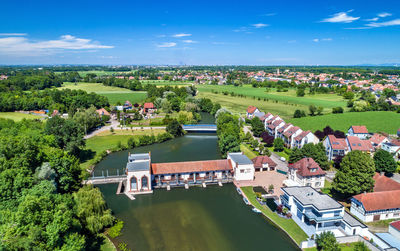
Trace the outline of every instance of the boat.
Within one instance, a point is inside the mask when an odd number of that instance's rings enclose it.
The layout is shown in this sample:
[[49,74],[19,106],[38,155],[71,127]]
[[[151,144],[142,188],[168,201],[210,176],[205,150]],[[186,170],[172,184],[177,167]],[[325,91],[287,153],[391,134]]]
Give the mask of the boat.
[[260,210],[254,207],[252,209],[253,212],[258,213],[262,213]]
[[242,195],[242,193],[241,189],[237,187],[236,189],[239,195]]
[[243,197],[243,201],[244,201],[246,205],[250,205],[250,204],[246,197]]

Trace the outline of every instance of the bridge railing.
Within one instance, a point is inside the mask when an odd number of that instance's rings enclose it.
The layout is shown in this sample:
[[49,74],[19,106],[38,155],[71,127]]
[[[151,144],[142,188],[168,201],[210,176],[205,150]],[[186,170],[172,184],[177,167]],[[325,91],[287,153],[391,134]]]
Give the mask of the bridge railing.
[[118,169],[115,169],[109,172],[109,170],[108,169],[104,170],[101,170],[101,176],[98,170],[98,172],[94,171],[92,173],[88,180],[96,180],[105,179],[120,178],[127,177],[127,176],[122,168],[122,170]]

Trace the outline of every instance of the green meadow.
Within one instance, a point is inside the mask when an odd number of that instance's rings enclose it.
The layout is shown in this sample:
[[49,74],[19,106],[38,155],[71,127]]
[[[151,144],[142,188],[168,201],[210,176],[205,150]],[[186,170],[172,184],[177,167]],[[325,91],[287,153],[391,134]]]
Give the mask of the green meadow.
[[316,106],[320,106],[324,108],[329,109],[329,113],[331,108],[340,106],[342,107],[346,107],[346,101],[342,97],[335,94],[317,94],[311,95],[307,94],[303,97],[296,97],[296,89],[292,88],[289,89],[288,92],[277,92],[276,89],[272,88],[267,92],[266,88],[254,88],[250,85],[239,86],[237,87],[230,85],[217,86],[215,85],[197,85],[198,91],[205,93],[209,93],[217,91],[222,94],[222,92],[229,92],[229,94],[232,92],[236,94],[241,94],[253,98],[253,97],[260,98],[264,99],[265,98],[271,101],[277,101],[284,104],[295,104],[299,105],[308,106],[312,104]]
[[329,125],[332,129],[336,130],[340,130],[346,132],[351,125],[365,125],[370,132],[385,132],[391,134],[396,134],[396,132],[400,127],[400,114],[398,113],[386,111],[373,111],[369,112],[348,112],[341,114],[331,114],[319,116],[298,118],[293,118],[288,120],[288,122],[300,127],[304,130],[309,130],[313,131],[320,130]]
[[100,95],[107,97],[111,105],[115,105],[119,102],[123,103],[128,100],[132,103],[136,103],[143,102],[147,97],[147,93],[143,91],[132,91],[128,89],[124,88],[109,86],[105,86],[101,83],[90,83],[80,82],[76,83],[66,82],[58,89],[70,89],[75,90],[79,89],[88,92],[93,92]]
[[11,119],[15,121],[21,121],[23,119],[40,119],[43,117],[39,116],[30,114],[26,114],[17,112],[0,112],[0,118],[9,119]]
[[184,86],[188,86],[192,84],[192,82],[190,81],[178,81],[160,80],[141,80],[142,85],[149,84],[155,85],[158,86],[162,86],[169,85],[173,86],[175,85]]

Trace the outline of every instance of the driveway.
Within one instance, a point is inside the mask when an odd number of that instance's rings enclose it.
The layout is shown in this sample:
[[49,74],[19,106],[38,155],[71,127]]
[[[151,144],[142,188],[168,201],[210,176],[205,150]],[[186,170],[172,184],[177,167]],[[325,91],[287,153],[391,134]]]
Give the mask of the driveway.
[[274,187],[274,193],[272,194],[279,196],[283,194],[283,193],[280,188],[283,186],[283,182],[286,178],[287,179],[286,175],[279,173],[275,171],[265,171],[261,172],[255,172],[255,176],[254,180],[248,181],[236,181],[234,182],[236,186],[240,187],[247,186],[260,186],[264,187],[265,190],[268,191],[268,187],[272,184]]

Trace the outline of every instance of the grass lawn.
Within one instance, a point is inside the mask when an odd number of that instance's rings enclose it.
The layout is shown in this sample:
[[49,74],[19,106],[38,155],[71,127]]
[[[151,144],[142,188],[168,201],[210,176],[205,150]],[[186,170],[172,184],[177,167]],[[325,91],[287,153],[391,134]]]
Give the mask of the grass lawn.
[[282,103],[288,103],[302,105],[307,107],[312,104],[316,106],[321,106],[325,108],[331,108],[340,106],[342,107],[346,107],[346,103],[342,97],[335,94],[317,94],[311,95],[307,94],[303,97],[296,97],[296,88],[291,88],[286,92],[278,92],[272,87],[268,93],[265,88],[254,88],[250,85],[246,85],[237,87],[230,85],[224,85],[220,86],[212,85],[197,85],[198,90],[201,92],[209,92],[216,91],[220,92],[227,91],[230,93],[233,92],[237,94],[242,94],[246,96],[253,97],[267,98],[267,99],[281,102]]
[[270,152],[273,152],[281,157],[284,157],[288,162],[289,158],[289,154],[288,154],[284,151],[280,152],[276,152],[275,153],[274,148],[273,146],[271,147],[267,147]]
[[255,99],[248,97],[235,97],[228,95],[219,94],[215,94],[210,92],[199,92],[198,97],[203,98],[210,98],[213,102],[217,102],[232,112],[238,114],[244,115],[249,105],[253,105],[256,106],[264,112],[269,112],[273,114],[279,114],[282,118],[287,119],[292,118],[295,110],[298,109],[306,111],[309,107],[307,106],[296,104],[291,104],[277,103],[271,100],[267,101]]
[[143,91],[132,91],[128,89],[117,87],[109,86],[105,86],[101,83],[90,83],[78,82],[77,84],[69,82],[65,82],[59,89],[70,89],[75,90],[79,89],[88,92],[94,92],[97,94],[107,97],[111,105],[115,105],[119,102],[123,103],[128,100],[132,103],[139,103],[144,101],[147,97],[147,93]]
[[400,114],[398,113],[386,111],[372,111],[370,112],[348,112],[341,114],[331,114],[313,117],[293,118],[288,121],[293,124],[300,127],[304,130],[310,130],[314,132],[317,130],[321,130],[328,125],[335,130],[340,130],[346,132],[351,125],[365,125],[368,129],[369,132],[385,132],[391,134],[395,134],[400,125]]
[[112,242],[103,234],[102,235],[104,239],[104,243],[100,246],[100,251],[113,251],[117,250]]
[[137,137],[143,135],[153,135],[151,134],[157,135],[166,131],[162,129],[146,130],[121,130],[115,129],[113,133],[106,131],[102,132],[97,135],[86,140],[86,150],[90,150],[94,152],[94,156],[92,158],[88,159],[81,163],[82,170],[88,169],[91,164],[91,160],[95,158],[97,155],[106,150],[109,150],[117,147],[120,141],[122,145],[126,145],[129,138],[132,137]]
[[0,118],[9,119],[11,119],[15,121],[20,121],[25,118],[26,119],[39,119],[43,118],[43,117],[35,115],[30,114],[26,114],[17,112],[0,112]]
[[240,151],[250,159],[252,159],[258,156],[259,155],[254,152],[254,150],[253,152],[247,144],[242,143],[240,146]]
[[243,192],[249,200],[252,205],[263,212],[263,214],[267,216],[271,221],[286,231],[294,240],[298,245],[303,241],[307,240],[308,237],[304,231],[291,219],[287,219],[279,217],[277,214],[272,211],[269,207],[260,205],[256,199],[256,196],[253,190],[253,187],[249,186],[247,187],[243,187],[241,188]]

